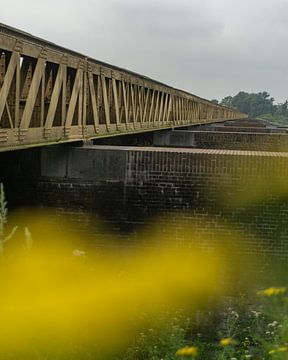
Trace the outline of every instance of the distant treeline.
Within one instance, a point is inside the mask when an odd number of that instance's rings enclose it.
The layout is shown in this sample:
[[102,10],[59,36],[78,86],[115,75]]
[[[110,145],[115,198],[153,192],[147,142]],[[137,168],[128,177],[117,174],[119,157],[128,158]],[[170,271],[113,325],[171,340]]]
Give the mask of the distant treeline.
[[210,101],[220,104],[240,111],[246,113],[253,118],[260,118],[281,123],[286,123],[288,126],[288,102],[287,100],[283,103],[274,104],[274,99],[269,93],[265,91],[257,93],[248,93],[241,90],[237,95],[233,96],[227,96],[220,101],[214,99]]

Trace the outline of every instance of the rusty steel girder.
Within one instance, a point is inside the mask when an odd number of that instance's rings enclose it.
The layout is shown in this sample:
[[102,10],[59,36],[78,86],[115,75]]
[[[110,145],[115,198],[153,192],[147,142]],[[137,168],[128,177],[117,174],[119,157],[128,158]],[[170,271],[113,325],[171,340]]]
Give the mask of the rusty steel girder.
[[5,25],[0,24],[0,151],[48,144],[91,139],[99,137],[110,136],[184,126],[209,122],[246,118],[246,115],[161,83],[144,76],[93,59]]

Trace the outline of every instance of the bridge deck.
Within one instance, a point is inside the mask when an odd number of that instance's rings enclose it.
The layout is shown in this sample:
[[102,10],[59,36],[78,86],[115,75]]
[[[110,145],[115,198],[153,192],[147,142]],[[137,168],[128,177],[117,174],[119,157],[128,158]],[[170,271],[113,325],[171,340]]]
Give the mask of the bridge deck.
[[4,151],[26,147],[81,140],[175,127],[234,119],[246,118],[246,115],[210,102],[187,92],[179,90],[138,74],[101,62],[0,23],[0,151]]

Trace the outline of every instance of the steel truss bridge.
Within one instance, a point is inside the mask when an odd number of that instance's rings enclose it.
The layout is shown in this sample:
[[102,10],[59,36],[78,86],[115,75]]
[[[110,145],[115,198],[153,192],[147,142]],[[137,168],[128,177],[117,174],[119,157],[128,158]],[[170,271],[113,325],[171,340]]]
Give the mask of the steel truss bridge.
[[171,87],[141,75],[93,59],[0,23],[0,151],[48,144],[91,139],[101,137],[148,131],[203,123],[245,118],[246,115],[218,105],[186,92]]

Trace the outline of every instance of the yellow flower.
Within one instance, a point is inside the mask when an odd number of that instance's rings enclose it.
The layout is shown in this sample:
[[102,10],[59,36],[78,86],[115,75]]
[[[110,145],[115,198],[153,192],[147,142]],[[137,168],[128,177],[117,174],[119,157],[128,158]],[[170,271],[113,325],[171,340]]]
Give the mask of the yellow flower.
[[282,347],[278,348],[278,352],[288,352],[288,347],[286,346],[284,347]]
[[198,348],[194,346],[189,346],[191,347],[185,347],[178,350],[177,349],[176,356],[187,356],[196,357],[198,354]]
[[282,346],[284,347],[280,347],[276,349],[273,349],[269,351],[269,355],[270,355],[280,352],[288,352],[288,347],[286,346]]
[[232,338],[225,338],[221,339],[219,343],[221,346],[236,345],[237,343],[237,341]]
[[264,296],[273,296],[285,293],[286,291],[286,287],[271,287],[266,289],[258,291],[257,294],[257,295]]

